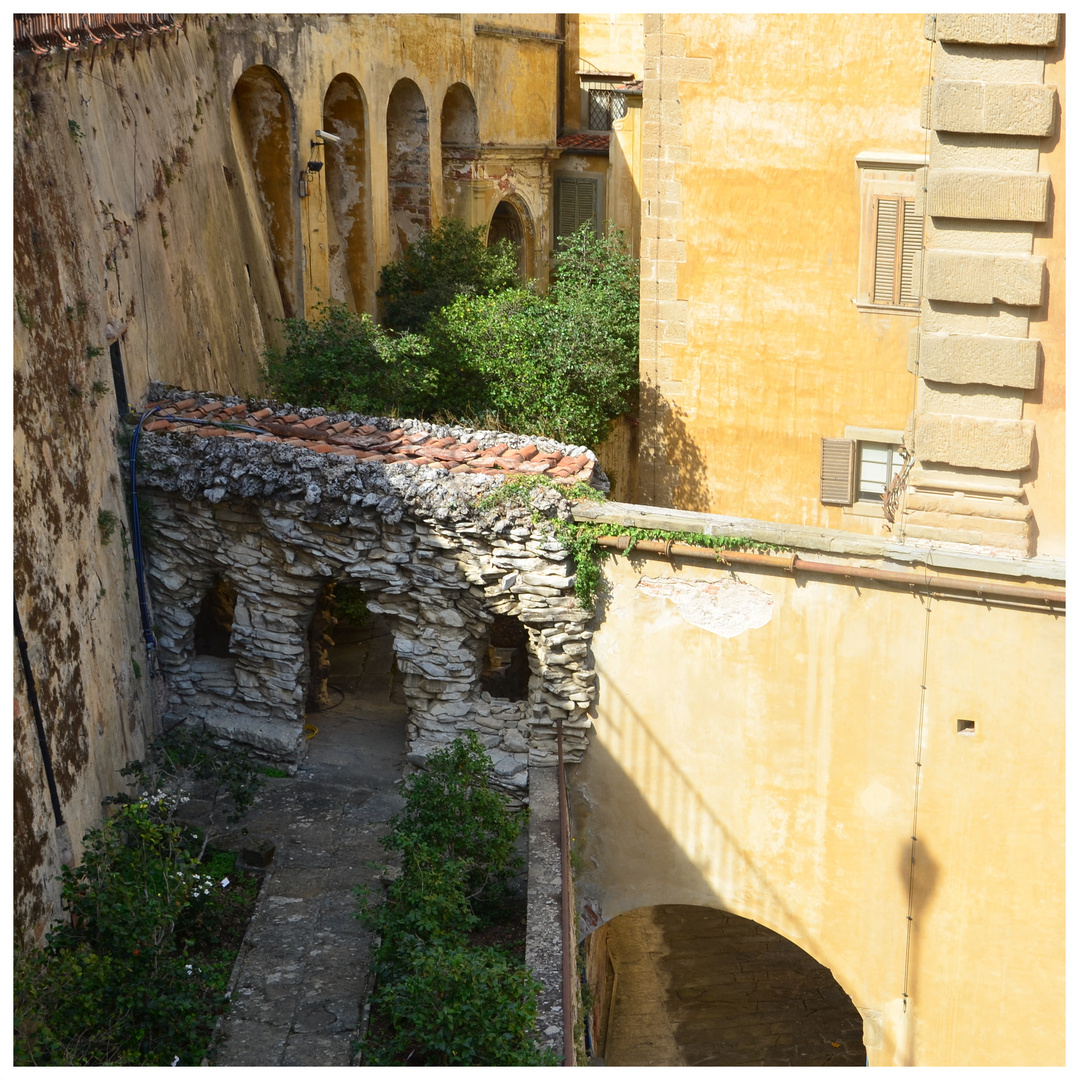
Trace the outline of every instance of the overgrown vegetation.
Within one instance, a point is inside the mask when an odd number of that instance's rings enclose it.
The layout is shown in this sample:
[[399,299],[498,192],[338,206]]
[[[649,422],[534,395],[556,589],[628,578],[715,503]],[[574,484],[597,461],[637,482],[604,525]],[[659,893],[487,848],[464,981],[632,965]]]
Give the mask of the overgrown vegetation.
[[588,225],[563,240],[556,254],[552,286],[544,296],[517,280],[515,254],[506,241],[486,249],[481,228],[471,230],[449,219],[417,241],[399,261],[382,269],[383,326],[333,303],[319,306],[317,320],[286,319],[283,349],[266,351],[264,375],[279,396],[295,404],[366,413],[449,419],[471,424],[484,423],[576,444],[596,445],[606,436],[611,420],[633,408],[637,385],[639,302],[638,269],[622,233],[614,229],[598,237]]
[[124,772],[135,780],[138,797],[118,796],[106,801],[119,804],[114,816],[83,837],[83,863],[62,869],[61,898],[67,917],[46,935],[46,946],[18,957],[15,970],[15,1065],[198,1065],[207,1052],[216,1020],[226,1006],[225,989],[257,892],[257,881],[235,873],[235,855],[207,847],[210,830],[175,821],[174,812],[187,798],[185,784],[197,775],[209,779],[233,797],[233,814],[249,805],[256,767],[175,732],[156,743],[149,762],[132,762]]
[[361,892],[361,917],[382,939],[373,959],[378,984],[372,999],[372,1025],[363,1045],[364,1063],[375,1065],[470,1065],[477,1066],[558,1064],[553,1055],[534,1044],[539,985],[517,957],[499,947],[470,945],[470,936],[496,916],[508,882],[521,863],[514,844],[527,819],[527,811],[510,812],[505,797],[491,787],[492,764],[475,733],[469,732],[444,750],[430,755],[424,772],[410,776],[403,790],[407,806],[393,818],[383,844],[400,855],[402,867],[383,901],[375,904]]

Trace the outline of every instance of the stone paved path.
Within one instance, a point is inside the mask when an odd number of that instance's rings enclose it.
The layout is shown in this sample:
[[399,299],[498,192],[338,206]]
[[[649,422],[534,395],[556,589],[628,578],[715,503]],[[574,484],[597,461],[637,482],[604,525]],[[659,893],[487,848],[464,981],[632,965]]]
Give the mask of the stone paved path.
[[386,851],[377,843],[387,818],[404,804],[394,784],[401,778],[405,749],[405,708],[393,691],[388,634],[376,627],[351,647],[345,659],[365,670],[361,693],[348,695],[335,707],[308,717],[319,729],[309,745],[309,759],[294,778],[268,780],[258,804],[242,823],[249,835],[235,839],[246,844],[265,838],[276,843],[276,854],[234,973],[233,1006],[225,1022],[213,1064],[220,1066],[348,1066],[352,1059],[369,970],[370,935],[356,918],[355,885],[365,883],[377,892],[380,872],[365,865],[371,860],[386,861]]

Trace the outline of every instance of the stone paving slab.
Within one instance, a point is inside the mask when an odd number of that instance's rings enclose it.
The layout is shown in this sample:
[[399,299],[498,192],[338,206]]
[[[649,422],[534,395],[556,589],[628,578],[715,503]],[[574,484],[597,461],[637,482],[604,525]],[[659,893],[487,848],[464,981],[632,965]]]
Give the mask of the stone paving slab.
[[308,759],[294,778],[269,780],[256,805],[242,823],[248,835],[233,837],[234,842],[270,839],[277,849],[233,974],[231,1011],[222,1023],[212,1063],[216,1066],[347,1066],[352,1063],[368,981],[371,935],[356,918],[355,886],[365,884],[377,893],[380,871],[368,863],[384,863],[388,855],[379,843],[387,819],[405,804],[397,789],[405,762],[405,708],[401,706],[366,708],[363,696],[348,695],[337,707],[317,714],[318,735],[310,742]]

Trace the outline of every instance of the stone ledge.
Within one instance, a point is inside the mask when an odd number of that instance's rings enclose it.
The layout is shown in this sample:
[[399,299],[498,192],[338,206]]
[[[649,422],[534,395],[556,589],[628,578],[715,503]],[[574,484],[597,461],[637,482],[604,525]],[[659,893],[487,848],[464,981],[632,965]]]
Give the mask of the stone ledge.
[[1049,200],[1049,174],[951,168],[929,168],[928,173],[928,213],[934,217],[1008,221],[1043,222],[1047,219]]
[[1046,261],[1045,257],[933,249],[924,252],[925,277],[924,294],[927,299],[958,303],[990,305],[997,301],[1013,305],[1039,307],[1044,302]]
[[1043,137],[1051,136],[1055,129],[1056,88],[1037,83],[988,83],[975,81],[939,80],[933,83],[931,127],[937,131],[996,134]]
[[1059,18],[1057,14],[948,14],[926,15],[923,35],[928,39],[950,43],[973,44],[1044,46],[1054,45],[1058,37]]
[[932,333],[913,331],[911,335],[908,369],[926,379],[953,384],[979,384],[1032,390],[1037,386],[1040,357],[1040,341],[1032,339],[987,335]]
[[924,565],[936,568],[1051,581],[1064,581],[1066,561],[1045,556],[1023,558],[944,548],[928,543],[910,543],[844,531],[616,502],[574,504],[573,515],[576,521],[595,521],[624,526],[739,537],[765,544],[781,545],[801,550],[851,557],[876,558],[903,565]]
[[[1032,518],[1032,509],[1029,505],[1011,501],[999,501],[987,499],[969,498],[963,496],[925,493],[921,492],[908,492],[905,502],[905,510],[908,515],[918,512],[935,513],[970,516],[1020,522],[1025,522]],[[910,521],[909,515],[904,521]]]

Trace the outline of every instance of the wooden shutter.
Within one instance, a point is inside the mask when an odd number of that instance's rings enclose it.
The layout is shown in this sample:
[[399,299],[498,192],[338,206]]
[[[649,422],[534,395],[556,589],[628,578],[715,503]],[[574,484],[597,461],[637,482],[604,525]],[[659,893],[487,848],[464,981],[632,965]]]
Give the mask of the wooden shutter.
[[922,249],[923,237],[923,219],[915,214],[913,200],[903,200],[902,237],[900,264],[900,287],[899,304],[916,306],[920,299],[920,282],[915,277],[918,255]]
[[897,302],[896,291],[896,258],[900,245],[898,233],[900,217],[900,199],[876,197],[876,226],[873,292],[872,300],[875,304],[893,305]]
[[557,236],[571,235],[582,223],[588,222],[597,230],[596,209],[598,190],[598,181],[593,179],[567,178],[559,178],[557,200]]
[[855,454],[855,439],[822,438],[820,501],[825,504],[838,505],[851,505],[854,500]]

